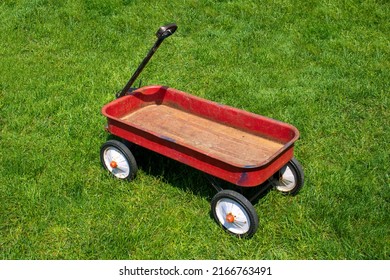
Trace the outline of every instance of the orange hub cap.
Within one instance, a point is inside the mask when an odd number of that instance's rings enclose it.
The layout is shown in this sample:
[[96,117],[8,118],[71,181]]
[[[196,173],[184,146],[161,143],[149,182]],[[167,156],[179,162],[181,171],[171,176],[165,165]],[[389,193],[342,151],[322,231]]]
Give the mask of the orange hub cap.
[[112,168],[117,168],[118,166],[117,162],[113,161],[112,162],[111,160],[110,165]]
[[226,215],[226,218],[225,218],[228,223],[233,223],[235,219],[235,217],[230,213]]

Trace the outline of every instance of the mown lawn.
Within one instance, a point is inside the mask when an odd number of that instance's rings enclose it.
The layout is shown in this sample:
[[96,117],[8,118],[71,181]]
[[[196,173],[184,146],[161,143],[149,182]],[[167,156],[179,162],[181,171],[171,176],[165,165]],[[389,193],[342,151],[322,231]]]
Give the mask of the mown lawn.
[[[390,199],[390,128],[389,94],[390,84],[390,3],[386,1],[282,1],[217,1],[65,0],[2,0],[0,7],[0,259],[389,259]],[[270,192],[255,205],[260,219],[259,231],[251,240],[238,239],[227,234],[210,218],[210,201],[215,192],[199,171],[142,150],[135,151],[141,170],[131,184],[115,180],[102,169],[99,159],[99,148],[110,136],[104,131],[105,119],[100,112],[102,105],[112,101],[154,42],[154,34],[158,26],[175,21],[179,27],[175,34],[164,42],[141,76],[143,85],[159,84],[166,85],[215,101],[293,124],[300,130],[301,138],[296,144],[295,154],[305,169],[305,186],[296,197],[286,197],[275,191]]]

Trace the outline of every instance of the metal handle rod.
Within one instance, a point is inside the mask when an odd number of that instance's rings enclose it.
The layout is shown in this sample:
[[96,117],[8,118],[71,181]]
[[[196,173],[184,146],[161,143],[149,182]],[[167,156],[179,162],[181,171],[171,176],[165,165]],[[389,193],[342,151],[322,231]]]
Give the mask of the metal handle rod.
[[128,91],[131,87],[153,55],[159,47],[165,38],[166,38],[171,35],[175,32],[177,28],[177,24],[168,24],[170,25],[160,27],[156,34],[158,38],[151,49],[150,49],[148,53],[129,80],[126,85],[122,90],[117,96],[118,98],[124,96]]
[[128,91],[144,68],[149,61],[150,59],[161,44],[163,40],[159,39],[158,38],[154,45],[149,51],[147,55],[143,60],[136,70],[118,96],[119,97],[124,96]]

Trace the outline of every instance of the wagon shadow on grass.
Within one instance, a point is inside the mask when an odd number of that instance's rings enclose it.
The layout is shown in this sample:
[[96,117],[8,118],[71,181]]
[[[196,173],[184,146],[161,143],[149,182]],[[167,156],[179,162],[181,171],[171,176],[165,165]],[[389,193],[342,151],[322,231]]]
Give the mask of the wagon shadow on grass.
[[[206,198],[211,201],[211,210],[208,214],[215,219],[227,232],[240,237],[251,238],[255,233],[259,224],[259,218],[253,205],[257,203],[259,199],[265,196],[274,186],[275,181],[282,182],[285,174],[295,177],[289,184],[293,183],[293,190],[299,190],[303,182],[303,174],[299,168],[295,166],[297,162],[294,158],[290,160],[288,164],[274,174],[264,183],[258,186],[252,187],[244,187],[236,185],[209,175],[204,176],[205,173],[183,163],[174,160],[145,148],[129,142],[126,140],[111,134],[106,143],[102,145],[100,155],[101,161],[104,167],[111,172],[111,174],[118,178],[130,181],[134,179],[138,169],[144,170],[148,174],[159,178],[163,178],[165,182],[184,191]],[[288,186],[282,183],[280,191],[289,194],[289,189],[283,187]]]
[[228,190],[233,190],[242,194],[249,199],[254,204],[258,203],[261,198],[265,197],[272,189],[271,185],[264,184],[254,188],[240,187],[205,173],[183,163],[174,160],[145,148],[110,135],[107,140],[113,139],[122,141],[132,152],[136,160],[139,169],[152,176],[161,178],[169,184],[183,191],[211,200],[214,195],[221,189]]

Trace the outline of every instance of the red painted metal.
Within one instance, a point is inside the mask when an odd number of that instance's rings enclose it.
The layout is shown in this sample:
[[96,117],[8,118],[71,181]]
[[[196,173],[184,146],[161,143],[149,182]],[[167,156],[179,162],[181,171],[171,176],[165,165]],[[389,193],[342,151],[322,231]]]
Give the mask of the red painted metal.
[[[188,165],[239,186],[252,187],[262,184],[286,164],[293,156],[294,142],[300,137],[297,129],[291,125],[272,119],[194,96],[178,90],[161,86],[148,86],[139,89],[126,96],[116,99],[103,107],[102,112],[107,118],[108,122],[107,130],[112,134]],[[241,160],[235,153],[235,149],[243,145],[239,140],[245,138],[252,147],[258,141],[264,143],[264,147],[259,147],[259,156],[258,160],[247,155]],[[209,149],[207,145],[207,138],[211,135],[216,143],[223,143],[225,136],[230,147],[213,147]],[[197,122],[209,131],[198,130]],[[159,112],[166,113],[163,120],[159,120]],[[175,114],[181,118],[181,122],[175,119]],[[189,118],[189,123],[187,127],[185,118]],[[175,122],[179,123],[179,127],[175,128]],[[151,125],[154,119],[157,125]],[[238,133],[234,137],[229,134]],[[198,142],[197,135],[202,142]],[[245,164],[246,156],[249,160]],[[172,118],[168,119],[171,113]],[[248,151],[252,153],[248,146]],[[191,129],[195,129],[192,133]]]

